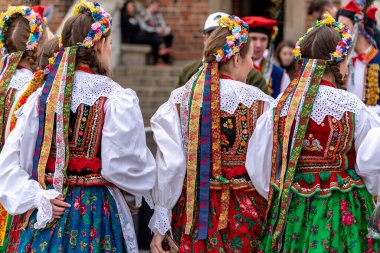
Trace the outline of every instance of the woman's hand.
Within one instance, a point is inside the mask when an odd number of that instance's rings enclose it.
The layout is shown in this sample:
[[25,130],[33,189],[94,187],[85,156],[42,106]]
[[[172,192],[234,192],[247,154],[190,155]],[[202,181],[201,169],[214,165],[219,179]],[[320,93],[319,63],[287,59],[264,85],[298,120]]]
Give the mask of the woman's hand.
[[50,200],[50,201],[52,205],[53,213],[53,217],[59,219],[64,214],[65,208],[71,207],[71,205],[65,202],[64,203],[64,199],[62,196],[58,196],[57,198]]
[[162,247],[162,243],[164,239],[164,236],[157,233],[158,234],[155,234],[150,245],[152,253],[166,253],[170,251],[164,251]]

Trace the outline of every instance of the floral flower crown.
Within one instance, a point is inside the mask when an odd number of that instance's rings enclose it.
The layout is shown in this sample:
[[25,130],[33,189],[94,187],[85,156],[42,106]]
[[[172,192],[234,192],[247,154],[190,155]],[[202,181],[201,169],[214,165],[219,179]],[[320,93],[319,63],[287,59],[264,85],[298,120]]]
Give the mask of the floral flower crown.
[[296,60],[300,60],[302,57],[301,50],[301,46],[305,38],[313,29],[324,26],[334,27],[333,28],[340,33],[341,40],[336,47],[335,52],[331,53],[331,61],[338,62],[342,61],[345,56],[347,55],[349,50],[352,43],[352,37],[350,32],[346,26],[339,22],[335,21],[336,20],[327,13],[323,15],[324,19],[319,21],[316,21],[314,27],[309,28],[305,34],[299,39],[293,51],[293,55],[294,55]]
[[91,26],[91,31],[87,35],[84,41],[79,45],[85,47],[90,48],[96,44],[102,37],[105,34],[109,31],[112,25],[112,19],[111,15],[104,10],[98,3],[86,1],[87,0],[81,0],[81,2],[75,6],[74,15],[80,14],[84,14],[86,13],[91,15],[95,22]]
[[28,20],[30,28],[30,34],[28,40],[26,44],[26,50],[32,50],[36,48],[40,39],[41,39],[44,27],[45,27],[45,21],[38,13],[34,12],[32,8],[24,6],[10,6],[7,11],[0,14],[0,50],[3,55],[8,54],[8,50],[6,47],[5,37],[5,33],[8,31],[9,27],[14,19],[21,16]]
[[248,35],[249,26],[243,21],[239,17],[233,16],[226,17],[222,17],[218,22],[219,26],[224,28],[228,28],[232,33],[232,35],[226,37],[227,41],[223,48],[218,50],[215,55],[217,62],[225,62],[229,60],[233,56],[238,53],[247,41]]

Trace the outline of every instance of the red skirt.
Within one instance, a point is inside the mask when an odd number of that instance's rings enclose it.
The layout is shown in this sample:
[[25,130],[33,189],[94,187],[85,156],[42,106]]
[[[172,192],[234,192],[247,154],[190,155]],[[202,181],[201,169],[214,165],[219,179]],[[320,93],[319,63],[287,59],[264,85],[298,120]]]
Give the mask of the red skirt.
[[252,185],[245,181],[245,187],[230,184],[230,197],[228,213],[228,220],[227,227],[222,230],[217,230],[221,204],[220,202],[222,193],[221,188],[211,186],[210,195],[210,202],[208,236],[206,240],[199,241],[197,237],[198,233],[198,205],[195,209],[194,220],[195,220],[192,232],[189,236],[185,234],[186,215],[186,188],[182,193],[180,198],[173,210],[172,226],[173,230],[174,238],[180,245],[180,252],[210,252],[214,253],[225,252],[256,252],[260,242],[259,238],[262,228],[266,208],[267,204],[265,199],[259,195]]

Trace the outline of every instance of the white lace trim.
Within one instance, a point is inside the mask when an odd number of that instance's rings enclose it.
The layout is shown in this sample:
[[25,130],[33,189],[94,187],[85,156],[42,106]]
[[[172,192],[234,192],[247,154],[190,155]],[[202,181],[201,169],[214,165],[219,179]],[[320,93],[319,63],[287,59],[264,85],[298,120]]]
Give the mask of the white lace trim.
[[9,84],[9,88],[13,88],[17,90],[20,90],[25,86],[29,84],[33,77],[33,73],[29,70],[25,69],[17,69],[14,74]]
[[135,196],[135,204],[137,207],[141,207],[142,205],[142,199],[144,198],[146,202],[151,209],[154,209],[155,206],[154,203],[152,196],[149,194],[145,194],[140,196]]
[[125,243],[127,247],[128,253],[139,253],[138,249],[137,240],[134,228],[133,219],[128,206],[126,200],[120,191],[120,190],[114,187],[107,186],[107,188],[110,192],[116,203],[119,215],[120,223],[121,225]]
[[54,199],[60,195],[60,193],[55,190],[51,189],[52,190],[39,190],[35,198],[35,206],[36,206],[38,210],[37,215],[37,220],[33,227],[36,229],[41,229],[45,228],[47,223],[51,222],[53,219],[53,212],[52,205],[50,201],[50,200]]
[[74,77],[74,85],[72,93],[72,98],[71,111],[75,112],[80,104],[85,104],[91,106],[101,97],[105,97],[110,98],[114,96],[118,92],[123,89],[119,84],[115,82],[110,78],[106,76],[94,74],[90,74],[85,72],[80,71],[76,71]]
[[[340,120],[345,112],[351,112],[360,115],[360,112],[364,105],[362,101],[355,95],[346,91],[331,87],[321,85],[320,87],[314,103],[311,115],[311,119],[312,119],[319,125],[321,124],[327,115],[334,117],[336,120]],[[285,103],[280,115],[281,117],[287,115],[291,100],[287,99],[286,103]],[[271,105],[276,106],[279,100],[279,98]]]
[[[248,85],[244,83],[238,81],[226,79],[220,79],[221,106],[221,110],[222,110],[232,115],[238,107],[240,103],[243,104],[249,108],[252,106],[253,102],[257,100],[261,100],[270,103],[274,100],[256,87]],[[172,92],[170,99],[173,103],[180,104],[182,103],[182,99],[185,92],[185,85]]]
[[155,234],[160,233],[158,234],[165,235],[171,228],[171,223],[172,213],[169,209],[156,205],[155,208],[154,213],[148,225],[152,232]]

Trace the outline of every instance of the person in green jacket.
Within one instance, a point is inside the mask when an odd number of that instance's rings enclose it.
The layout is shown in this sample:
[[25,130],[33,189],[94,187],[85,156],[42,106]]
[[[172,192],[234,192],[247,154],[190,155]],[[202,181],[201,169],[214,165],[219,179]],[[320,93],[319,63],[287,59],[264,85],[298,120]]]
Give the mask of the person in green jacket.
[[[198,70],[202,65],[202,60],[197,60],[185,66],[182,70],[179,76],[177,83],[177,87],[180,87],[186,84],[186,83]],[[218,23],[217,23],[220,18],[224,16],[228,16],[228,14],[221,12],[217,12],[208,16],[205,23],[204,28],[204,43],[211,33],[218,27]],[[258,70],[252,69],[248,75],[246,83],[257,87],[263,91],[264,93],[268,94],[268,88],[264,78]]]

